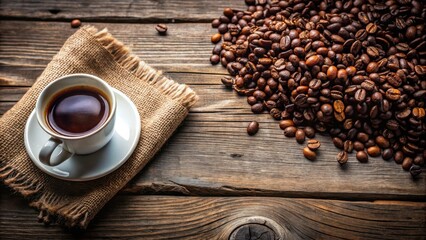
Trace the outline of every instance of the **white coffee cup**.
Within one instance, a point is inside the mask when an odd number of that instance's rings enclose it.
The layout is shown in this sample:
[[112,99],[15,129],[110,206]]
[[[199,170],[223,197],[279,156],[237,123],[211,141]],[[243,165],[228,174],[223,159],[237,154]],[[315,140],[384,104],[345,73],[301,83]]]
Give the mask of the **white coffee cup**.
[[[40,151],[39,158],[42,163],[49,166],[55,166],[65,161],[75,154],[83,155],[92,153],[104,147],[112,138],[114,130],[116,107],[116,99],[112,88],[103,80],[95,76],[87,74],[71,74],[57,79],[52,82],[42,91],[37,100],[35,109],[38,123],[45,132],[51,136]],[[69,89],[74,89],[82,87],[94,90],[104,96],[108,102],[109,108],[109,113],[107,119],[89,131],[77,135],[68,135],[60,132],[54,129],[49,121],[49,109],[54,101],[65,92]],[[60,148],[60,153],[52,157],[52,154],[56,148]]]

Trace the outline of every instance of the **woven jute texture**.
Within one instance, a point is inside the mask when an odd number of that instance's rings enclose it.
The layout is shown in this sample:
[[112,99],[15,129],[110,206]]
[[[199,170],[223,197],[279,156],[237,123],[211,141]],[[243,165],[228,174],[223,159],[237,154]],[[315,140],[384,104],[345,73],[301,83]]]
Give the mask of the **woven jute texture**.
[[[106,29],[99,31],[95,27],[87,26],[80,29],[67,40],[59,52],[48,65],[41,75],[20,101],[0,118],[0,179],[8,186],[28,199],[31,206],[40,210],[39,218],[45,222],[56,222],[71,227],[85,228],[98,212],[116,193],[144,167],[172,134],[188,114],[188,110],[197,100],[197,96],[188,86],[174,82],[149,66],[134,55],[120,42],[111,36]],[[36,100],[43,88],[52,81],[62,76],[73,73],[88,73],[99,77],[128,96],[135,104],[140,114],[142,127],[140,140],[132,156],[118,169],[110,174],[99,179],[86,182],[71,182],[57,179],[44,173],[33,164],[26,152],[24,144],[24,127],[29,116],[35,106]]]

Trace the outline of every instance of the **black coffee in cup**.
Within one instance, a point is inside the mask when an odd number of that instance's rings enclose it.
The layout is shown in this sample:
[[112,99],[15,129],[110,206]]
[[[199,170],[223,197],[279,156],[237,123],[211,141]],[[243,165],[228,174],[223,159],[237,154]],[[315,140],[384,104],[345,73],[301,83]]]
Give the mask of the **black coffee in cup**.
[[110,113],[110,104],[104,93],[97,89],[87,86],[75,86],[63,90],[55,95],[49,103],[47,107],[46,117],[49,125],[53,130],[62,135],[74,137],[83,136],[92,132],[95,131],[105,123]]

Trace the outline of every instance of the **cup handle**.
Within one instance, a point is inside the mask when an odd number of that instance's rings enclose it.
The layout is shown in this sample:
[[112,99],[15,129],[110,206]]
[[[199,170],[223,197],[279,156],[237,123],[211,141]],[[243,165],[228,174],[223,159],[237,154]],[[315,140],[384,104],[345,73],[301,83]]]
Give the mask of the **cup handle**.
[[62,141],[51,137],[42,148],[40,151],[39,156],[40,161],[44,164],[50,166],[54,166],[58,165],[66,160],[72,156],[73,154],[63,148],[62,149],[60,153],[52,159],[52,154],[54,150],[58,147],[58,145],[62,143]]

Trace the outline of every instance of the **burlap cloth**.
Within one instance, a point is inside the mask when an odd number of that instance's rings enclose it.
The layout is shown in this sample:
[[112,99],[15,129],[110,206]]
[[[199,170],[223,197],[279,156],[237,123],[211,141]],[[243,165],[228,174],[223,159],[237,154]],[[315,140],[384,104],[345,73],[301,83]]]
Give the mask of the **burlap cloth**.
[[[106,29],[98,32],[96,28],[88,26],[79,30],[69,38],[59,52],[52,60],[41,75],[20,101],[0,118],[0,179],[8,186],[25,197],[29,199],[30,205],[40,210],[39,218],[45,222],[57,222],[67,226],[85,228],[103,206],[130,180],[140,171],[162,146],[188,114],[188,110],[197,100],[196,94],[188,87],[168,79],[136,57],[121,43],[111,36]],[[119,169],[108,175],[99,179],[86,182],[70,182],[57,179],[44,173],[33,164],[26,152],[24,144],[24,128],[29,115],[34,109],[37,97],[41,91],[48,83],[57,78],[71,73],[86,73],[95,75],[107,81],[110,85],[126,94],[136,105],[141,118],[141,133],[140,140],[132,156]]]

